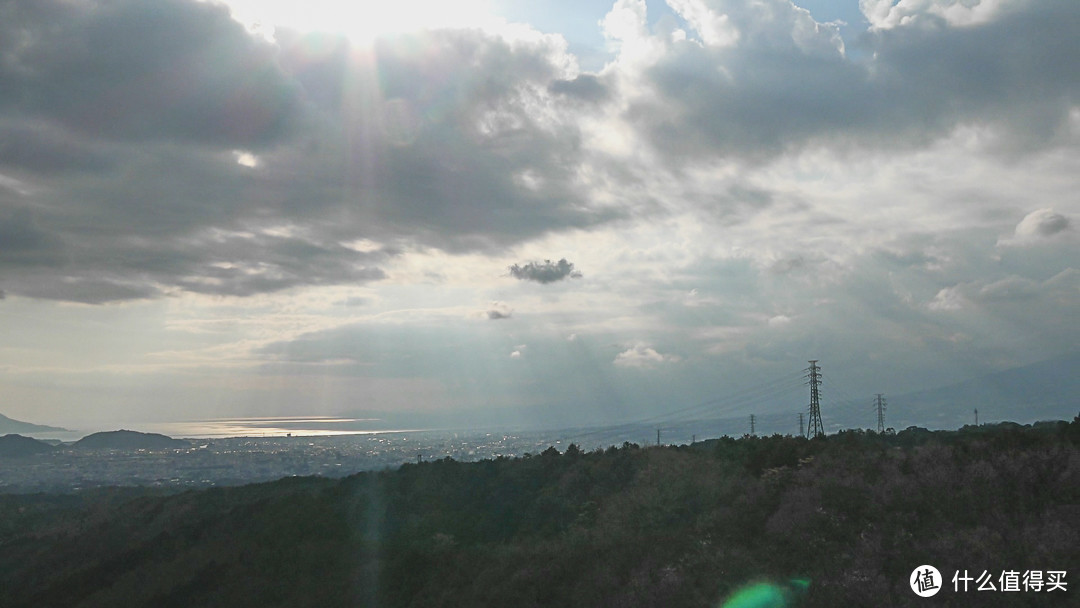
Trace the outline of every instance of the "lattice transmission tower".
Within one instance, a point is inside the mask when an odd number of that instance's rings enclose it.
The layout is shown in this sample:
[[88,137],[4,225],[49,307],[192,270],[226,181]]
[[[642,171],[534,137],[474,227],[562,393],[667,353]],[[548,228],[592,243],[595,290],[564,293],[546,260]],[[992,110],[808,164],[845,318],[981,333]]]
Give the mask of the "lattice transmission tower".
[[883,394],[876,394],[875,404],[877,411],[877,433],[885,433],[884,418],[884,412],[886,409],[886,401]]
[[820,369],[817,365],[817,360],[809,360],[810,366],[807,370],[807,383],[810,387],[810,401],[809,410],[810,418],[807,430],[807,437],[811,438],[820,437],[825,435],[820,410],[820,396],[821,374]]

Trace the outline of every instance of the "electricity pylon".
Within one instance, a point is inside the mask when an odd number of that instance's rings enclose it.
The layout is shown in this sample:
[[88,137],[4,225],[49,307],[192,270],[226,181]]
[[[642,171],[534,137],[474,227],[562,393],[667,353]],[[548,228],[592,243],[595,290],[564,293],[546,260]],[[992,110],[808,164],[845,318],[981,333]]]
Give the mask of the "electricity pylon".
[[885,429],[884,422],[884,412],[886,408],[886,401],[883,394],[876,394],[875,405],[877,409],[877,433],[884,433]]
[[820,369],[817,365],[817,360],[809,360],[810,366],[807,370],[807,383],[810,387],[810,419],[807,431],[807,437],[812,438],[824,436],[825,433],[823,427],[820,410],[820,396],[821,374]]

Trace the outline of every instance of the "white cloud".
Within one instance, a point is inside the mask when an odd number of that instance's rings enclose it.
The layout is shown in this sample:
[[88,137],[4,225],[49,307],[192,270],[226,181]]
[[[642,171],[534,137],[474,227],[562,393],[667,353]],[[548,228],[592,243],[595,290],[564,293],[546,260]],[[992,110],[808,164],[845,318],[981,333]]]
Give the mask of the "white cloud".
[[776,315],[768,319],[767,324],[770,327],[782,327],[790,324],[792,320],[791,317],[784,315]]
[[249,168],[255,168],[259,166],[259,158],[255,155],[249,152],[240,150],[234,150],[233,155],[237,164]]
[[1012,238],[1000,239],[998,245],[1011,246],[1028,246],[1060,238],[1071,232],[1071,221],[1064,215],[1056,212],[1051,208],[1044,208],[1029,212],[1016,226]]
[[738,29],[733,26],[728,16],[711,10],[704,0],[668,0],[668,4],[699,34],[703,42],[708,46],[721,47],[727,47],[735,45],[738,41],[740,36]]
[[652,368],[662,364],[681,361],[679,356],[668,354],[661,354],[653,348],[643,343],[637,343],[626,350],[617,354],[613,362],[615,366],[630,368]]
[[953,26],[972,26],[992,20],[999,12],[1009,7],[1023,6],[1023,0],[932,0],[859,0],[859,7],[874,29],[889,29],[897,27],[926,23],[928,17],[938,18]]
[[959,286],[942,288],[927,305],[930,310],[935,311],[957,311],[963,309],[967,304],[967,300]]

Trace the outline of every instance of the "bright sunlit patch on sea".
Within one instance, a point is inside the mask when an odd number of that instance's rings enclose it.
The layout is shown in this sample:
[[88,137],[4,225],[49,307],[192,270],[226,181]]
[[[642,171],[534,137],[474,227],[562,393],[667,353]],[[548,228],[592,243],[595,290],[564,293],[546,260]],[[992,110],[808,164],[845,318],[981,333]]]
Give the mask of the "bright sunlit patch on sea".
[[192,438],[261,437],[357,435],[394,432],[399,430],[382,428],[382,421],[377,419],[351,418],[323,416],[293,416],[291,417],[259,417],[211,419],[180,422],[154,423],[138,425],[138,431],[159,433],[174,437]]
[[233,17],[251,31],[272,39],[276,29],[283,28],[301,31],[315,31],[341,33],[357,44],[367,44],[380,36],[426,29],[472,27],[482,26],[493,19],[488,0],[456,0],[452,2],[437,0],[395,0],[391,2],[370,0],[224,0],[231,10]]

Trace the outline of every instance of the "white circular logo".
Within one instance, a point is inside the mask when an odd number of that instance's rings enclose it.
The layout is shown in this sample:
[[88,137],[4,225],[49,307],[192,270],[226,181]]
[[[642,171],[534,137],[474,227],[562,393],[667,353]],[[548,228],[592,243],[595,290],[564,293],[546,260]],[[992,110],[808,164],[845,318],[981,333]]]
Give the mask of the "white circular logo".
[[921,597],[930,597],[936,595],[941,589],[943,581],[940,573],[935,567],[928,565],[921,565],[914,570],[909,578],[909,583],[914,593]]

